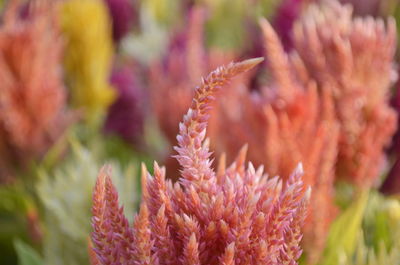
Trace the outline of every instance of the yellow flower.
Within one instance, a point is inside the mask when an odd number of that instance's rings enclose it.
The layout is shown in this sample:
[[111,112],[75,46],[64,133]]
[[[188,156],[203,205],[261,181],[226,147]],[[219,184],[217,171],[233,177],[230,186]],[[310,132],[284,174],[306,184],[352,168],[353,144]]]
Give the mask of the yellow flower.
[[113,48],[111,36],[111,24],[107,9],[103,2],[98,0],[71,0],[65,2],[61,8],[61,25],[66,41],[66,52],[64,60],[65,65],[67,82],[70,87],[72,104],[76,107],[82,108],[85,112],[85,116],[88,121],[95,121],[102,117],[105,110],[113,101],[115,97],[114,92],[109,83],[109,77],[113,53]]

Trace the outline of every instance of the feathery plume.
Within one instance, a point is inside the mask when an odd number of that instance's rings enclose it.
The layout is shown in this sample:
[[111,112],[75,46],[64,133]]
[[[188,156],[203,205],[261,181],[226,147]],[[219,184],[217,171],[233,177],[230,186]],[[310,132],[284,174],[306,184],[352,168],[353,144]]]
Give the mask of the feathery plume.
[[[189,106],[194,92],[193,88],[200,78],[206,74],[207,69],[205,63],[206,58],[204,49],[203,38],[204,10],[195,7],[190,13],[187,31],[176,35],[171,41],[167,57],[163,61],[155,62],[150,66],[150,77],[149,82],[151,99],[153,108],[160,127],[172,146],[176,142],[175,138],[178,132],[176,126]],[[170,108],[171,104],[175,108]]]
[[[220,107],[218,117],[224,117],[210,133],[218,153],[228,151],[228,156],[235,153],[240,147],[237,143],[248,142],[250,149],[249,156],[253,163],[266,165],[267,172],[287,178],[295,164],[302,160],[305,170],[304,182],[313,188],[313,192],[308,219],[304,228],[304,246],[310,265],[317,262],[324,248],[329,226],[336,214],[333,198],[335,176],[346,179],[362,189],[370,187],[379,175],[380,163],[384,156],[383,149],[388,143],[396,127],[396,114],[388,105],[388,90],[392,81],[393,67],[393,58],[395,47],[395,24],[390,18],[386,27],[382,20],[352,18],[351,8],[331,1],[318,6],[312,4],[302,17],[295,22],[292,37],[294,49],[286,53],[277,35],[266,20],[261,20],[268,66],[269,83],[259,91],[236,94],[236,103]],[[236,110],[236,116],[228,115]],[[230,133],[226,134],[226,128],[230,128]],[[371,65],[381,69],[376,71]]]
[[[226,150],[230,156],[235,153],[240,147],[238,143],[247,142],[250,148],[249,157],[256,165],[265,165],[267,172],[272,175],[278,175],[285,179],[289,178],[292,168],[302,160],[305,169],[304,182],[313,188],[313,192],[306,224],[303,229],[304,235],[304,247],[307,253],[308,260],[317,260],[323,251],[330,224],[335,216],[336,208],[333,201],[334,191],[333,185],[339,132],[339,126],[335,119],[335,111],[330,90],[324,90],[322,95],[319,95],[317,84],[311,79],[303,83],[298,77],[296,69],[302,69],[301,60],[296,56],[285,53],[282,43],[270,24],[265,20],[261,20],[260,24],[263,31],[266,55],[270,77],[270,82],[258,91],[232,94],[234,104],[227,105],[222,103],[217,116],[222,119],[211,128],[210,138],[215,140],[215,149],[220,153]],[[228,115],[236,110],[237,115]],[[229,134],[222,132],[230,128]]]
[[318,6],[314,5],[309,8],[300,21],[295,24],[293,32],[296,51],[302,59],[306,70],[304,74],[316,81],[320,90],[331,89],[334,101],[336,116],[340,123],[339,152],[336,174],[340,177],[354,183],[359,187],[370,187],[378,177],[381,170],[384,157],[383,149],[388,145],[395,130],[397,123],[395,111],[389,106],[389,89],[394,80],[395,73],[393,60],[396,46],[396,26],[393,19],[389,18],[385,26],[383,19],[363,18],[352,18],[352,8],[347,5],[341,5],[335,1],[327,1],[324,5]]
[[2,81],[0,85],[0,104],[1,108],[0,121],[0,182],[5,181],[6,175],[12,174],[15,169],[27,166],[34,159],[40,159],[50,147],[60,136],[70,121],[70,116],[66,110],[65,89],[63,85],[61,71],[61,55],[63,47],[56,18],[56,5],[50,1],[32,1],[28,6],[29,12],[26,18],[21,18],[19,14],[21,1],[13,0],[8,3],[3,18],[3,23],[0,29],[0,77]]
[[[177,126],[182,116],[190,105],[191,100],[194,94],[194,88],[198,81],[208,72],[215,68],[216,66],[224,64],[232,60],[235,56],[231,54],[221,51],[215,48],[205,49],[204,37],[205,10],[199,7],[193,7],[188,17],[188,26],[186,30],[175,35],[170,44],[168,55],[160,61],[153,62],[150,68],[150,76],[149,81],[151,105],[159,127],[166,138],[171,147],[176,144]],[[165,162],[167,166],[169,174],[176,173],[178,168],[177,162],[169,156],[170,152],[165,152],[168,156]],[[233,88],[238,84],[246,83],[241,79],[246,80],[246,75],[243,75],[233,82]],[[224,96],[224,100],[229,95]]]
[[301,238],[299,229],[305,217],[305,210],[309,195],[304,195],[304,187],[301,180],[302,166],[298,167],[284,185],[279,178],[268,178],[263,172],[263,168],[255,169],[251,163],[245,168],[246,147],[242,150],[233,164],[225,169],[223,162],[219,167],[218,174],[212,169],[209,150],[205,135],[211,104],[217,91],[236,75],[250,69],[259,63],[262,59],[252,59],[238,63],[232,63],[225,67],[221,67],[209,74],[196,89],[191,106],[179,126],[177,158],[182,168],[182,176],[176,184],[166,179],[164,168],[155,163],[153,177],[145,169],[142,177],[143,197],[141,209],[132,228],[126,224],[122,208],[118,208],[118,198],[111,182],[107,167],[102,169],[98,178],[93,197],[93,243],[99,260],[106,264],[287,264],[296,264],[301,251],[298,245]]

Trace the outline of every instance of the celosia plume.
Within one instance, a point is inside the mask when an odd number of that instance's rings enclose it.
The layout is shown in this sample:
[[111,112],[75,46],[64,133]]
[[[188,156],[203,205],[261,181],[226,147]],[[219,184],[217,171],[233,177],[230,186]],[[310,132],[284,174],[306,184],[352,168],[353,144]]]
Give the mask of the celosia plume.
[[[294,49],[286,54],[277,35],[266,21],[261,21],[268,64],[267,74],[269,78],[267,85],[254,92],[232,93],[231,98],[236,97],[236,102],[227,105],[221,104],[218,123],[214,123],[210,135],[216,150],[220,153],[227,151],[232,156],[240,147],[241,142],[249,143],[249,157],[256,165],[265,164],[267,172],[287,178],[290,174],[291,168],[299,161],[303,162],[306,173],[304,177],[305,183],[313,187],[313,199],[310,206],[310,213],[304,229],[304,244],[308,260],[312,264],[317,261],[324,247],[329,226],[335,215],[333,196],[335,175],[356,184],[360,188],[369,188],[378,176],[384,154],[383,149],[390,139],[396,126],[396,115],[388,104],[388,92],[393,71],[393,57],[395,45],[395,33],[393,21],[389,20],[386,30],[383,21],[357,18],[353,20],[350,9],[335,2],[331,2],[318,6],[312,4],[302,18],[294,23],[293,40]],[[229,135],[225,132],[229,127]]]
[[269,178],[263,173],[263,167],[255,170],[251,163],[245,168],[246,147],[242,150],[236,160],[229,168],[225,167],[222,159],[217,172],[212,169],[208,144],[205,138],[211,103],[217,91],[236,75],[246,71],[258,64],[261,59],[254,59],[237,63],[232,63],[225,67],[220,67],[209,75],[195,91],[195,95],[190,108],[179,127],[177,158],[182,168],[180,180],[174,184],[165,178],[165,168],[161,168],[155,163],[153,177],[144,168],[142,179],[143,199],[140,211],[131,228],[118,203],[118,196],[109,176],[110,170],[107,166],[101,170],[95,188],[93,198],[93,241],[98,263],[105,264],[270,264],[296,264],[301,252],[299,245],[301,238],[301,227],[304,220],[309,195],[304,193],[304,187],[301,180],[302,170],[300,166],[283,185],[279,177]]
[[[338,125],[334,118],[334,111],[333,100],[329,91],[325,91],[320,99],[315,81],[309,80],[303,83],[297,80],[295,68],[301,68],[301,62],[297,60],[292,61],[286,53],[277,35],[266,20],[262,20],[261,25],[264,35],[264,41],[271,82],[259,92],[251,93],[247,91],[236,95],[236,103],[229,105],[221,104],[219,116],[221,122],[212,128],[210,135],[211,139],[216,139],[215,146],[218,151],[227,150],[230,155],[234,154],[240,147],[238,143],[243,142],[248,142],[250,147],[249,156],[252,161],[258,165],[262,164],[266,165],[266,171],[273,175],[279,175],[285,179],[289,178],[292,168],[302,160],[305,169],[304,182],[313,188],[313,199],[310,203],[310,212],[304,230],[305,249],[309,260],[317,260],[324,247],[330,224],[335,216],[336,208],[333,201],[334,166],[336,161],[337,151]],[[230,115],[240,105],[240,109],[236,116]],[[223,132],[225,128],[230,128],[229,134]]]
[[[152,109],[157,119],[158,124],[161,130],[166,137],[171,147],[176,144],[176,136],[178,132],[177,124],[189,106],[194,93],[194,88],[200,78],[216,67],[232,61],[236,56],[228,52],[223,52],[216,48],[211,47],[206,49],[204,39],[205,10],[199,7],[193,7],[188,17],[188,27],[182,32],[176,34],[171,42],[167,56],[161,60],[154,62],[151,66],[149,81]],[[170,152],[166,152],[168,157],[166,162],[169,173],[176,173],[178,167],[177,162],[169,157]],[[243,86],[248,82],[246,73],[235,80],[231,86],[236,90],[236,86]],[[223,100],[228,100],[230,92],[223,96]],[[217,121],[210,121],[213,123]]]
[[178,131],[176,126],[187,109],[193,96],[193,88],[201,76],[206,75],[207,68],[204,62],[206,61],[203,39],[204,10],[194,8],[190,14],[187,30],[183,34],[179,34],[174,37],[170,44],[168,55],[161,61],[154,62],[151,67],[149,82],[152,106],[161,129],[172,145],[175,144]]
[[318,7],[312,5],[302,19],[295,24],[293,34],[294,45],[297,52],[303,61],[305,70],[302,75],[315,80],[320,90],[330,89],[333,95],[336,111],[336,116],[340,123],[339,151],[337,171],[338,176],[354,183],[360,187],[370,187],[379,175],[384,157],[383,149],[389,143],[396,128],[396,113],[389,105],[389,89],[393,81],[394,71],[393,59],[396,46],[396,27],[395,22],[391,17],[386,24],[381,19],[363,18],[352,18],[352,10],[350,6],[343,6],[334,1]]
[[0,117],[0,156],[1,178],[10,173],[13,167],[24,167],[30,160],[41,158],[52,144],[56,141],[69,122],[66,111],[65,92],[61,72],[61,61],[62,43],[58,26],[56,20],[56,5],[50,1],[32,1],[29,6],[29,12],[26,18],[22,19],[19,14],[21,2],[14,0],[9,2],[8,6],[3,17],[3,24],[0,29],[0,104],[1,108]]

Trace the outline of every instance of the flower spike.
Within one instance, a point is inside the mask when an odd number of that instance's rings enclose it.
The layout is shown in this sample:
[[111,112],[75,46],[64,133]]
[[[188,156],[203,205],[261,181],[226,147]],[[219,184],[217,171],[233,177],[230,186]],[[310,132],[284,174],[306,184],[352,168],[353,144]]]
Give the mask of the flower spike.
[[302,180],[302,166],[298,167],[284,185],[278,177],[269,179],[261,166],[257,171],[251,163],[245,168],[246,146],[242,149],[235,161],[227,168],[222,161],[217,173],[212,169],[208,142],[205,137],[211,102],[213,101],[217,91],[236,75],[249,70],[263,60],[257,58],[219,68],[208,75],[196,89],[192,104],[179,127],[177,158],[182,168],[182,178],[174,184],[165,178],[165,168],[159,166],[155,162],[153,177],[142,165],[142,176],[143,198],[140,212],[131,228],[125,225],[122,209],[116,206],[118,200],[105,169],[101,171],[94,191],[93,222],[94,231],[92,237],[97,258],[105,264],[117,264],[198,265],[207,264],[216,265],[269,264],[273,265],[284,264],[295,265],[302,251],[299,244],[302,237],[301,228],[306,216],[306,209],[309,199],[309,192],[305,192]]

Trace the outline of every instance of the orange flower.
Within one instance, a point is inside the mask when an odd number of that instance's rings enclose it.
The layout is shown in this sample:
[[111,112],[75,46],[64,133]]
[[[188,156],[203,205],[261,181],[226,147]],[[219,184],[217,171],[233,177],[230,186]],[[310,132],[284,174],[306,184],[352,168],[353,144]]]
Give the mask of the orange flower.
[[279,175],[285,179],[289,177],[291,170],[299,161],[303,162],[305,171],[304,182],[313,188],[313,192],[308,219],[304,230],[304,244],[308,260],[312,264],[316,262],[324,247],[327,234],[336,211],[333,200],[334,190],[333,184],[336,176],[348,180],[360,188],[370,187],[379,175],[382,160],[384,156],[383,149],[390,140],[396,126],[396,114],[388,105],[388,90],[390,86],[395,46],[395,27],[390,19],[386,30],[383,21],[370,19],[352,19],[350,9],[335,2],[330,2],[321,6],[311,5],[303,17],[294,24],[293,39],[294,49],[286,54],[278,37],[266,20],[261,21],[268,64],[266,85],[255,92],[245,91],[238,92],[233,91],[229,104],[222,104],[217,115],[219,122],[214,122],[209,134],[218,153],[228,152],[228,156],[236,153],[243,141],[249,143],[249,157],[256,165],[265,164],[267,173]]
[[382,19],[362,18],[352,18],[352,8],[333,1],[320,7],[312,6],[300,21],[295,24],[293,32],[296,51],[304,64],[304,70],[301,74],[315,81],[320,91],[330,89],[334,100],[336,116],[340,123],[339,151],[337,171],[337,176],[352,182],[359,187],[370,187],[379,176],[382,168],[382,161],[384,157],[383,149],[388,145],[395,131],[397,123],[395,111],[389,105],[389,91],[395,73],[393,60],[396,47],[396,24],[392,18],[388,19],[386,26]]
[[0,29],[0,77],[2,81],[0,85],[0,160],[2,177],[12,172],[11,167],[24,165],[33,159],[41,158],[63,131],[68,123],[68,119],[65,108],[65,91],[62,81],[61,60],[62,44],[55,16],[56,15],[55,6],[48,1],[33,1],[29,7],[28,15],[24,19],[19,16],[19,1],[13,0],[9,4],[4,16],[4,23]]

